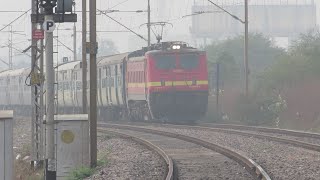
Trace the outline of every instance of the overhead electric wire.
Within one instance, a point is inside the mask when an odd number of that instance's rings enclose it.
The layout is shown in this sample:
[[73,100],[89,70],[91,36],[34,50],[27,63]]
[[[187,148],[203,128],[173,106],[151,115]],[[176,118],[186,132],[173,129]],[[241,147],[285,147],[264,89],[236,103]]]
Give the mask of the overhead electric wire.
[[32,56],[30,55],[25,53],[21,50],[13,46],[10,47],[17,51],[21,53],[30,57]]
[[123,1],[109,8],[110,9],[114,8],[125,3],[129,1],[130,0],[127,0]]
[[135,32],[128,27],[123,24],[110,16],[98,9],[97,9],[100,13],[101,11],[101,13],[109,18],[120,25],[128,30],[142,39],[146,41],[149,41],[141,35]]
[[12,11],[8,10],[8,11],[3,10],[1,11],[0,12],[1,13],[21,13],[26,11]]
[[62,45],[70,51],[73,52],[73,50],[63,43],[56,37],[53,38],[55,39]]
[[8,66],[9,66],[9,63],[5,62],[4,60],[0,58],[0,62],[1,62],[5,64]]
[[18,17],[5,26],[1,29],[0,28],[0,32],[9,26],[22,17],[30,11],[32,9],[30,9],[26,11]]
[[230,15],[230,16],[244,24],[245,24],[245,21],[244,21],[235,15],[232,14],[217,4],[210,0],[206,0],[208,1],[215,6],[226,13]]

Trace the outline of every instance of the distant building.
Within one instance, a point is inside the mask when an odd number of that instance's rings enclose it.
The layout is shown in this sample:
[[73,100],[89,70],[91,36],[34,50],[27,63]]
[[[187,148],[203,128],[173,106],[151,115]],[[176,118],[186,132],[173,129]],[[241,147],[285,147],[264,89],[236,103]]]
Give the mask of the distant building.
[[[301,33],[305,33],[317,27],[317,18],[316,5],[313,0],[289,0],[285,1],[263,0],[265,1],[252,0],[249,4],[249,32],[260,33],[274,38],[281,37],[292,39],[297,38]],[[192,21],[191,33],[194,38],[205,43],[209,39],[223,39],[243,34],[244,32],[244,25],[227,14],[218,9],[215,6],[207,4],[197,3],[192,7],[192,13],[207,12],[202,14],[193,16]],[[228,11],[242,19],[244,19],[244,8],[243,1],[225,1],[218,3]]]

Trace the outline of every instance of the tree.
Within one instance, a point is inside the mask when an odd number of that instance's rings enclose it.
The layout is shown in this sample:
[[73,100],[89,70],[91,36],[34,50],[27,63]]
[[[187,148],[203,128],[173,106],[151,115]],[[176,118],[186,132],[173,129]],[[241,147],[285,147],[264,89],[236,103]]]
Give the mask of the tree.
[[278,57],[277,62],[263,73],[261,73],[256,84],[257,90],[261,93],[268,94],[272,93],[272,90],[280,93],[284,90],[292,87],[304,79],[311,78],[319,77],[320,61],[319,59],[320,55],[320,31],[312,31],[302,35],[289,49],[288,53]]
[[106,39],[102,39],[99,44],[98,56],[107,56],[119,53],[113,41],[111,40]]
[[[258,97],[268,99],[277,99],[277,97],[283,97],[282,101],[274,101],[275,103],[271,104],[269,109],[274,113],[275,117],[282,117],[281,122],[279,118],[279,124],[284,124],[283,122],[288,120],[288,124],[294,124],[295,121],[303,121],[297,119],[304,119],[304,125],[306,125],[312,121],[318,116],[320,100],[316,90],[319,86],[320,70],[320,31],[312,31],[308,33],[301,35],[299,39],[291,46],[286,54],[278,57],[276,63],[260,75],[255,84],[255,95]],[[296,118],[297,113],[305,115],[302,117]],[[289,105],[286,107],[286,102]]]
[[[204,49],[207,51],[209,63],[213,63],[220,62],[225,68],[225,74],[229,76],[227,79],[231,78],[230,76],[234,77],[243,78],[244,71],[241,69],[244,69],[244,62],[243,58],[244,48],[244,40],[243,36],[239,36],[223,41],[209,45]],[[274,46],[273,42],[268,38],[260,34],[251,34],[249,37],[249,56],[251,75],[255,76],[262,72],[267,68],[274,64],[277,59],[277,57],[282,55],[285,53],[283,49]]]
[[[117,49],[117,48],[112,40],[107,39],[103,39],[99,41],[98,46],[98,56],[107,56],[119,53]],[[79,47],[77,53],[78,51],[78,57],[82,57],[82,47]]]

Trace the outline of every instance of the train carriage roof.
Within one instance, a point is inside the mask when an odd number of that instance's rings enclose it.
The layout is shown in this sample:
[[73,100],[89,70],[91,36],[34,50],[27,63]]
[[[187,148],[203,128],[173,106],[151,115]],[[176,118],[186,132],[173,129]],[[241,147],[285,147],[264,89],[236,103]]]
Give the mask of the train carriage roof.
[[100,58],[100,61],[98,61],[98,66],[103,66],[107,64],[118,63],[119,63],[128,56],[129,53],[121,53],[123,54],[118,54],[109,56],[103,57]]
[[8,70],[1,72],[0,73],[0,77],[6,77],[11,76],[9,77],[15,76],[19,76],[28,74],[30,72],[30,68],[22,68],[13,70]]
[[62,64],[58,65],[57,67],[57,71],[59,72],[63,71],[74,70],[78,64],[79,65],[81,62],[82,61],[71,61],[73,62],[69,62]]

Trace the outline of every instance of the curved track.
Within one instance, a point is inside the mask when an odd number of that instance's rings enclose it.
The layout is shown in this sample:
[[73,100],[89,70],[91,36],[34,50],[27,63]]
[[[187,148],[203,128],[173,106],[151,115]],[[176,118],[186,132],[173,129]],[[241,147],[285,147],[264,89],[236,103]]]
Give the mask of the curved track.
[[130,123],[130,125],[145,126],[152,126],[156,127],[160,126],[162,127],[179,128],[183,128],[187,129],[190,128],[204,131],[219,132],[224,133],[244,136],[249,137],[254,137],[260,139],[265,139],[276,142],[283,143],[310,150],[320,152],[320,134],[312,133],[297,131],[282,129],[260,127],[233,125],[217,124],[205,123],[194,125],[176,125],[170,124],[148,123]]
[[310,132],[298,131],[285,129],[271,128],[255,126],[234,125],[224,124],[218,124],[206,123],[202,123],[198,125],[201,126],[207,126],[215,128],[228,129],[243,130],[250,131],[254,131],[267,133],[280,134],[298,137],[313,138],[315,138],[320,139],[320,134]]
[[[229,126],[215,126],[211,127],[195,126],[173,125],[169,127],[184,128],[191,128],[201,130],[209,131],[226,133],[231,134],[240,135],[249,137],[253,137],[261,139],[266,139],[272,141],[289,144],[292,145],[315,151],[320,152],[320,145],[307,142],[303,142],[306,140],[304,139],[295,139],[288,137],[277,137],[276,134],[282,134],[282,135],[298,137],[305,138],[314,138],[320,136],[319,134],[309,133],[295,131],[285,130],[266,128],[260,128],[252,127],[252,130],[248,127],[244,126],[240,126],[242,130],[246,130],[255,131],[259,130],[261,132],[266,132],[271,134],[261,134],[253,132],[241,131],[237,129],[234,129],[238,126],[230,126],[234,128],[231,128],[233,129],[227,128]],[[319,142],[320,142],[320,137],[318,138]]]
[[245,168],[254,178],[255,179],[270,179],[269,175],[263,170],[261,166],[260,166],[251,159],[229,149],[213,143],[201,140],[201,139],[196,138],[175,133],[167,132],[151,129],[134,126],[125,125],[113,124],[99,124],[99,127],[110,128],[116,129],[119,130],[124,130],[138,132],[149,133],[151,135],[157,135],[164,136],[177,139],[198,145],[214,151],[219,153],[237,162]]
[[151,150],[155,152],[160,155],[162,159],[166,162],[167,166],[167,174],[165,178],[165,180],[173,180],[173,173],[174,168],[172,159],[159,147],[155,145],[150,142],[135,136],[130,136],[126,134],[110,130],[101,129],[97,131],[100,133],[107,134],[112,134],[126,139],[130,139],[145,146]]

